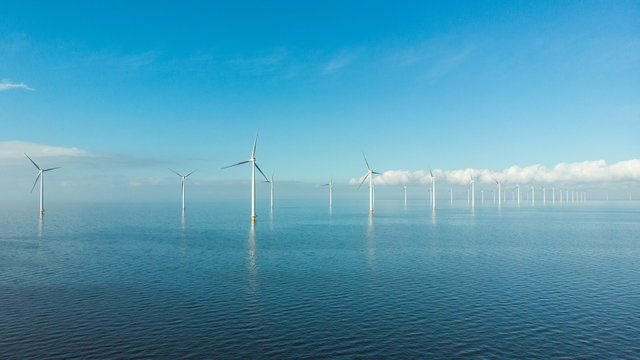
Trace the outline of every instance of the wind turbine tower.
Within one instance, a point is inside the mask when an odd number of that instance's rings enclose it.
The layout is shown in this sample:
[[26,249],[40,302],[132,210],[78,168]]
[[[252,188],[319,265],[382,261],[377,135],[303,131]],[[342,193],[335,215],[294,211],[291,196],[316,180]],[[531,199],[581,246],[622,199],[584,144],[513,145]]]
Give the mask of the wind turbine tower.
[[182,206],[182,211],[185,212],[185,179],[192,174],[198,170],[194,170],[187,174],[188,175],[183,175],[170,168],[168,169],[177,175],[181,178],[181,182]]
[[25,152],[25,155],[38,170],[38,174],[31,190],[32,193],[34,189],[38,182],[39,179],[40,181],[40,215],[44,215],[43,198],[43,192],[44,172],[46,172],[60,168],[60,167],[49,168],[47,169],[41,169]]
[[404,197],[404,205],[406,208],[407,204],[407,186],[405,185],[403,185]]
[[268,180],[264,181],[270,184],[270,208],[272,209],[275,207],[273,206],[274,200],[274,171],[270,180]]
[[432,208],[434,212],[436,209],[435,189],[435,178],[431,169],[430,170],[429,168],[432,182]]
[[535,205],[535,192],[533,184],[531,187],[531,204],[533,208]]
[[329,207],[332,208],[332,193],[333,187],[332,178],[331,178],[329,183],[325,184],[322,185],[324,186],[328,186],[329,188]]
[[265,180],[269,181],[269,180],[264,173],[257,164],[255,156],[258,133],[256,134],[250,160],[241,161],[241,162],[221,168],[224,169],[236,166],[247,163],[251,163],[252,174],[251,175],[251,218],[252,222],[255,222],[256,215],[255,208],[255,169],[257,168],[262,175],[265,179]]
[[475,181],[472,175],[471,177],[471,195],[472,209],[476,208],[475,207]]
[[369,178],[370,196],[370,214],[373,214],[374,206],[374,196],[373,179],[373,175],[376,174],[380,175],[380,173],[372,170],[369,165],[365,155],[363,154],[364,159],[368,170],[360,184],[359,187],[363,184],[366,179]]

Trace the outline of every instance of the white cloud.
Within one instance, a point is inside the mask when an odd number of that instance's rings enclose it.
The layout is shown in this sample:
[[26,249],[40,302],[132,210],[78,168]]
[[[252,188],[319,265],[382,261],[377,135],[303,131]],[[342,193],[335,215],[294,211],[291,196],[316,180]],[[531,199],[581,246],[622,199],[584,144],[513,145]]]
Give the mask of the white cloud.
[[0,159],[14,159],[18,158],[23,159],[26,152],[29,156],[46,157],[68,156],[77,157],[98,156],[96,155],[75,147],[66,148],[68,147],[51,146],[21,141],[0,141]]
[[152,167],[165,163],[152,159],[142,159],[111,153],[92,152],[75,147],[69,147],[53,146],[21,141],[0,141],[0,165],[7,166],[18,166],[28,161],[24,154],[28,154],[32,159],[38,163],[41,159],[47,163],[53,163],[57,166],[80,168],[133,168]]
[[[498,180],[504,183],[519,184],[591,183],[604,182],[640,181],[640,159],[621,161],[608,166],[604,160],[579,162],[575,163],[560,163],[551,168],[540,165],[521,167],[515,165],[501,171],[495,171],[487,169],[472,169],[448,170],[434,169],[433,173],[437,180],[459,185],[469,184],[472,175],[478,183],[493,183]],[[422,184],[430,183],[431,179],[429,171],[419,170],[414,172],[402,170],[390,170],[375,178],[374,183],[378,185]],[[358,179],[351,179],[350,184],[358,184],[363,178]]]
[[322,69],[322,74],[329,74],[337,71],[349,65],[352,61],[354,57],[353,53],[343,52],[334,55],[327,64],[324,65]]
[[3,79],[0,83],[0,91],[8,90],[12,89],[21,88],[27,90],[34,91],[34,89],[30,87],[23,83],[12,83],[5,79]]

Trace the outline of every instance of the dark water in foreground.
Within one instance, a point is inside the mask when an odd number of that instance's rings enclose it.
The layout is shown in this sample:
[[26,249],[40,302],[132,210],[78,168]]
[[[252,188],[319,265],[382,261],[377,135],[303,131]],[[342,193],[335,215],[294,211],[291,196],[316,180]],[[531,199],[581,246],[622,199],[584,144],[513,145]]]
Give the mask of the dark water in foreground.
[[36,208],[0,210],[0,358],[215,358],[544,358],[640,358],[640,205],[577,205],[568,207],[502,208],[487,206],[472,211],[465,206],[439,209],[435,216],[425,206],[405,208],[395,202],[379,202],[376,214],[370,219],[365,202],[336,207],[330,215],[324,204],[286,203],[277,207],[271,217],[264,209],[254,228],[250,227],[246,206],[192,205],[183,220],[174,205],[59,205],[39,221]]

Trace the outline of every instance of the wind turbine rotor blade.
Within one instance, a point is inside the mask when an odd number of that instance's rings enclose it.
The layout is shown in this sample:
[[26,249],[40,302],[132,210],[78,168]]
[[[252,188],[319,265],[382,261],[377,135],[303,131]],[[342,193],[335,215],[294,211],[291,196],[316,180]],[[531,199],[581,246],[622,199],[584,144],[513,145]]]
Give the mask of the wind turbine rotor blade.
[[256,148],[258,135],[258,132],[256,132],[256,136],[254,142],[252,153],[252,154],[251,158],[253,159],[255,155]]
[[328,186],[331,184],[323,184],[320,186]]
[[429,168],[430,174],[433,179],[433,173],[431,168]]
[[270,181],[266,176],[262,170],[260,168],[257,163],[254,162],[255,167],[256,167],[263,176],[267,182],[271,182]]
[[363,157],[364,159],[368,170],[371,170],[365,155],[363,152]]
[[360,184],[359,183],[358,190],[361,187],[364,182],[368,178],[369,174],[369,171],[364,177]]
[[50,168],[42,170],[44,172],[53,170],[61,168],[62,167],[53,167],[55,168]]
[[224,169],[236,166],[250,162],[252,161],[250,160],[245,160],[247,161],[242,161],[235,164],[223,167],[220,169]]
[[168,169],[177,175],[181,177],[182,177],[182,175],[174,170],[170,168],[168,168]]
[[185,177],[185,178],[189,176],[195,172],[197,171],[197,169],[192,171],[183,177]]
[[39,166],[25,153],[24,153],[25,155],[32,163],[38,170],[41,170]]
[[382,175],[382,174],[378,172],[372,171],[372,174]]
[[32,193],[37,184],[39,179],[40,179],[41,173],[38,173],[38,175],[35,181],[31,190],[31,194]]

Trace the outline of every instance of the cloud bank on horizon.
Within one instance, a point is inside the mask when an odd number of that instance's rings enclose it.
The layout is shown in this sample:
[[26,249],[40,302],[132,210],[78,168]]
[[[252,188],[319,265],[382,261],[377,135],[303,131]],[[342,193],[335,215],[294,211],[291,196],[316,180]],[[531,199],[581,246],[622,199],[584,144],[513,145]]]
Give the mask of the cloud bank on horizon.
[[[613,182],[636,181],[640,182],[640,159],[632,159],[608,165],[605,160],[588,161],[572,163],[560,163],[550,168],[539,164],[522,167],[515,165],[500,171],[485,169],[474,169],[470,168],[453,170],[434,169],[433,173],[437,181],[458,185],[465,185],[470,183],[471,176],[478,183],[494,184],[496,180],[506,184],[549,184]],[[111,154],[104,154],[92,152],[74,147],[52,146],[21,141],[0,141],[0,165],[8,165],[25,161],[24,152],[35,158],[46,157],[50,160],[65,159],[83,168],[92,167],[103,167],[107,162],[110,166],[117,165],[128,168],[139,166],[153,166],[166,164],[151,160],[123,159]],[[401,170],[389,170],[374,178],[374,185],[426,184],[431,183],[431,176],[428,169],[415,171]],[[363,178],[358,179],[352,178],[349,184],[358,184]]]
[[[605,160],[588,161],[573,163],[560,163],[551,168],[537,164],[524,167],[516,166],[515,165],[501,171],[497,171],[486,169],[474,169],[446,170],[436,169],[432,171],[436,180],[458,185],[469,184],[472,177],[479,183],[493,184],[497,181],[510,184],[551,184],[640,181],[640,159],[624,160],[608,166]],[[428,170],[407,171],[403,170],[389,170],[374,179],[374,185],[426,184],[431,182],[431,176]],[[362,179],[351,178],[350,184],[358,184]]]

